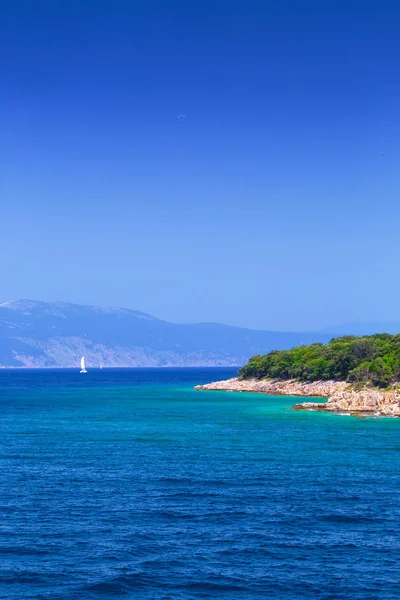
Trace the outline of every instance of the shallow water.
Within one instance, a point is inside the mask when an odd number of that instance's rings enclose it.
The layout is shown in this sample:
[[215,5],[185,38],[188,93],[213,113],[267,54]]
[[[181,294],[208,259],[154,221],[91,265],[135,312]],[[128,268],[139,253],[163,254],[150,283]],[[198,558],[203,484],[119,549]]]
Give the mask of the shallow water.
[[398,559],[400,548],[400,419],[365,419],[312,412],[292,412],[293,398],[234,393],[193,391],[193,385],[233,376],[233,369],[131,370],[104,370],[81,375],[75,371],[35,371],[13,370],[0,372],[0,598],[62,600],[128,598],[185,600],[201,598],[254,599],[398,599],[400,595]]

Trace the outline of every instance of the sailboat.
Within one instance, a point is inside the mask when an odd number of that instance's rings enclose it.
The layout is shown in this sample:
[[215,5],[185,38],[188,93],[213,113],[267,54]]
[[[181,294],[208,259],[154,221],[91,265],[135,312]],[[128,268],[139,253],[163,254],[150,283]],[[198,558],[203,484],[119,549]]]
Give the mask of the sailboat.
[[84,356],[82,356],[80,366],[81,364],[81,369],[80,373],[87,373],[87,371],[85,367],[85,361]]

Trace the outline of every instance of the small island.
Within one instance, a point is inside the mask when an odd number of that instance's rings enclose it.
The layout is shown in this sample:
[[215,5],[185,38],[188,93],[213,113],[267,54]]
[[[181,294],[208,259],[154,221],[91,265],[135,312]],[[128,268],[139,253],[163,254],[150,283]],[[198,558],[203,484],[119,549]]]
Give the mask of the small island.
[[318,343],[300,346],[287,350],[273,351],[265,355],[254,355],[246,365],[239,370],[238,378],[197,386],[195,389],[237,391],[264,393],[270,395],[279,395],[327,398],[325,402],[306,402],[293,406],[294,410],[315,410],[362,416],[400,416],[400,335],[378,334],[364,337],[346,336],[333,339],[327,344]]

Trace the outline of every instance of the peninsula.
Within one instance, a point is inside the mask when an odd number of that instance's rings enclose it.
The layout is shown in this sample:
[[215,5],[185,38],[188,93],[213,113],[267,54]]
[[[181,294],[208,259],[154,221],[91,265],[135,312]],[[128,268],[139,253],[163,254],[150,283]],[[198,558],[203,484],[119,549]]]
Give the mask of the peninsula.
[[239,370],[238,378],[197,386],[196,389],[253,392],[275,395],[300,396],[327,399],[324,403],[306,402],[294,405],[293,410],[314,410],[359,415],[400,416],[400,335],[379,334],[365,337],[346,336],[334,339],[327,344],[317,343],[307,346],[299,346],[289,350],[273,351],[265,355],[254,355],[246,365]]

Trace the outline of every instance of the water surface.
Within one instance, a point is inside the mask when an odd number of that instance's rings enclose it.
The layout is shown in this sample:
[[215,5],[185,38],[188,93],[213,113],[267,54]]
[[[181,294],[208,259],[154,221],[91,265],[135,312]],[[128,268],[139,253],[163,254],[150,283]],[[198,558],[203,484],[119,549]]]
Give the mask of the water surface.
[[398,558],[400,549],[400,419],[367,419],[288,410],[297,400],[239,393],[193,391],[193,385],[235,375],[233,369],[131,370],[101,370],[82,375],[75,371],[48,370],[38,371],[12,370],[0,372],[0,598],[13,599],[69,600],[126,598],[185,600],[200,598],[314,600],[398,599],[400,595]]

